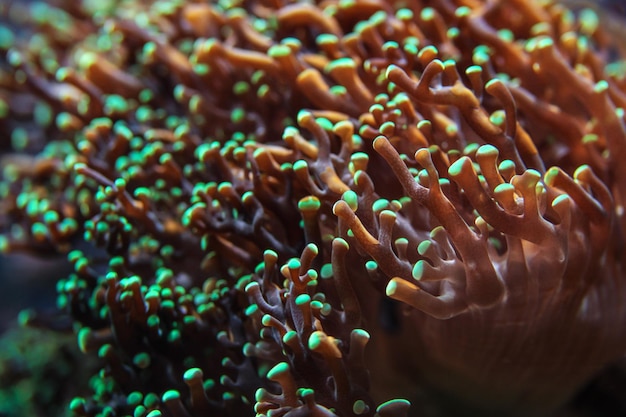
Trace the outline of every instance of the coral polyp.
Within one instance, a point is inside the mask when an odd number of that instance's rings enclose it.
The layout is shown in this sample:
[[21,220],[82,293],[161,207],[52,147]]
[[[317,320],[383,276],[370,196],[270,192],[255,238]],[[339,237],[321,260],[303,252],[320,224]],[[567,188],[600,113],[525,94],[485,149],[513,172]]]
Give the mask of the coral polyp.
[[80,350],[102,366],[86,391],[67,405],[76,416],[363,416],[396,417],[432,414],[538,416],[554,413],[603,368],[622,357],[626,349],[626,295],[624,199],[626,195],[626,85],[620,44],[603,30],[598,16],[588,9],[578,14],[552,1],[291,1],[205,1],[8,3],[0,9],[9,20],[0,30],[0,102],[0,134],[11,141],[2,165],[0,225],[2,251],[66,256],[74,271],[58,283],[57,312],[52,316],[30,313],[24,322],[75,333]]

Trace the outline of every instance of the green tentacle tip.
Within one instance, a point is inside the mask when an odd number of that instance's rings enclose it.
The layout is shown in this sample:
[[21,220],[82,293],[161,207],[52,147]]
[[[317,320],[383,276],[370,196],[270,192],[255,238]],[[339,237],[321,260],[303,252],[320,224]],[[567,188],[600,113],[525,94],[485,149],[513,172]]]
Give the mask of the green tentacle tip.
[[393,70],[394,71],[398,70],[403,71],[396,65],[393,64],[388,66],[385,72],[385,78],[389,80],[390,74]]
[[554,181],[559,174],[559,169],[555,167],[550,167],[543,176],[543,178],[546,183],[546,184],[550,185],[554,184]]
[[85,399],[81,397],[75,397],[70,403],[69,407],[71,411],[76,412],[80,412],[85,411],[85,407],[86,403]]
[[295,258],[293,258],[287,261],[287,267],[291,270],[297,270],[301,267],[301,263],[299,259]]
[[598,28],[600,24],[600,18],[594,10],[590,8],[584,8],[580,13],[579,19],[581,24],[581,30],[584,34],[588,35],[592,35]]
[[379,130],[383,135],[387,136],[392,136],[395,132],[396,126],[394,122],[390,121],[385,121],[387,122],[382,123],[380,127],[379,126]]
[[31,309],[24,309],[19,312],[18,317],[18,322],[20,326],[27,326],[35,316],[36,313]]
[[331,72],[336,69],[339,68],[352,68],[350,69],[356,68],[356,64],[352,58],[347,57],[343,57],[333,61],[328,64],[325,69],[325,72]]
[[356,328],[358,329],[353,329],[351,333],[353,335],[363,339],[369,340],[371,336],[370,335],[366,330]]
[[385,291],[386,295],[390,297],[391,297],[396,294],[398,287],[398,283],[394,280],[390,280],[387,285]]
[[494,188],[494,194],[498,195],[504,192],[513,191],[515,191],[515,187],[511,184],[507,183],[502,183],[504,184],[500,184]]
[[10,111],[10,107],[8,103],[4,99],[0,98],[0,119],[7,117]]
[[252,204],[254,201],[254,192],[252,191],[246,191],[241,197],[241,201],[245,204]]
[[183,377],[186,383],[187,382],[195,380],[201,380],[203,377],[203,373],[201,369],[197,368],[193,368],[186,370],[183,376]]
[[479,147],[475,154],[478,156],[496,156],[500,155],[498,150],[495,146],[488,144]]
[[300,294],[302,295],[297,296],[295,301],[296,305],[301,306],[308,304],[311,302],[311,297],[307,294]]
[[43,223],[37,222],[31,226],[31,232],[34,237],[38,239],[42,239],[45,238],[48,232],[48,228]]
[[266,260],[271,260],[276,261],[278,258],[278,253],[273,250],[269,249],[264,251],[264,258],[266,258]]
[[[259,311],[259,306],[255,304],[251,304],[245,309],[244,314],[248,317],[249,317],[255,314],[256,314],[257,311]],[[249,284],[245,287],[248,288],[248,285],[251,285]]]
[[271,380],[275,380],[280,377],[280,375],[284,374],[288,372],[289,372],[289,365],[285,362],[280,362],[268,371],[267,378]]
[[578,179],[580,175],[581,175],[586,172],[592,172],[592,170],[590,166],[586,164],[582,164],[584,165],[581,165],[574,171],[573,176],[576,179]]
[[462,174],[464,167],[465,164],[468,159],[466,158],[460,158],[460,159],[456,161],[449,167],[448,171],[449,175],[454,177]]
[[318,331],[312,333],[308,341],[308,348],[313,351],[317,349],[322,343],[322,337],[321,337],[323,333],[322,333]]
[[269,314],[264,314],[261,321],[262,325],[268,327],[271,325],[273,317]]
[[143,353],[139,353],[133,357],[133,364],[139,368],[141,369],[145,369],[149,367],[151,362],[151,358],[149,354],[145,352],[141,352]]
[[14,45],[14,42],[15,38],[13,33],[8,27],[4,25],[0,25],[0,49],[8,49]]
[[145,416],[148,417],[160,417],[162,416],[162,412],[159,410],[152,410]]
[[146,394],[143,403],[147,408],[155,408],[159,403],[159,397],[154,393],[151,392]]
[[300,388],[298,391],[299,396],[303,398],[307,397],[312,396],[316,393],[315,392],[313,389],[309,388]]
[[319,124],[324,130],[328,131],[332,131],[334,127],[334,125],[329,119],[321,117],[319,117],[315,119],[317,124]]
[[99,349],[98,353],[98,357],[100,358],[104,358],[114,351],[113,346],[110,344],[105,344]]
[[79,331],[77,336],[79,349],[84,353],[87,353],[89,340],[92,334],[92,333],[91,329],[87,327],[82,327]]
[[333,275],[333,269],[332,264],[328,263],[326,263],[321,267],[320,271],[320,275],[322,279],[328,279],[332,277]]
[[394,41],[388,41],[383,44],[382,49],[385,53],[386,52],[390,50],[398,50],[400,47],[398,43]]
[[417,123],[417,128],[421,130],[425,128],[429,128],[432,127],[432,122],[429,120],[425,120],[427,119],[423,120],[422,120]]
[[342,195],[342,199],[346,202],[352,211],[356,211],[358,207],[358,196],[354,191],[350,190],[348,190]]
[[197,159],[201,162],[206,162],[209,155],[213,150],[213,148],[212,144],[204,143],[197,147],[195,153]]
[[[377,414],[383,412],[387,409],[406,410],[410,407],[411,403],[407,400],[403,399],[393,399],[379,405],[376,410]],[[402,413],[397,415],[403,415]]]
[[421,280],[423,276],[425,267],[425,262],[424,260],[420,260],[415,263],[415,264],[412,270],[412,277],[416,280]]
[[324,309],[324,305],[321,301],[315,300],[314,299],[311,303],[311,307],[313,310],[320,311]]
[[557,207],[558,205],[565,204],[565,203],[570,201],[570,197],[566,194],[562,194],[558,196],[551,202],[552,207]]
[[608,90],[609,89],[609,85],[607,81],[605,80],[599,80],[594,86],[594,91],[597,93],[601,93]]
[[527,176],[532,177],[538,180],[541,179],[541,173],[538,171],[534,169],[527,169],[524,174]]
[[293,165],[293,167],[294,171],[305,170],[309,169],[308,168],[308,165],[306,161],[302,160],[297,160]]
[[128,395],[126,400],[128,405],[135,406],[140,405],[143,400],[143,395],[142,393],[138,391],[133,391],[135,392],[132,392]]
[[340,237],[333,239],[333,245],[341,246],[342,247],[346,250],[350,249],[349,248],[349,243],[344,239]]
[[513,32],[511,30],[507,29],[502,29],[497,32],[499,38],[507,42],[512,42],[515,40],[515,36]]
[[428,250],[432,245],[432,242],[428,240],[423,240],[425,241],[420,242],[417,249],[419,254],[422,256],[424,256]]
[[319,250],[318,246],[314,243],[311,243],[307,244],[306,248],[312,252],[313,254],[317,255],[319,254]]
[[180,393],[174,389],[170,389],[172,390],[166,391],[164,392],[162,398],[163,402],[173,401],[174,400],[180,399]]
[[430,7],[427,7],[423,8],[420,14],[420,18],[423,20],[427,21],[432,19],[436,16],[435,15],[434,9],[433,9]]
[[414,16],[414,14],[412,10],[408,8],[400,8],[396,13],[396,17],[400,20],[409,21],[413,20]]
[[113,94],[106,97],[105,102],[104,111],[106,115],[110,115],[118,113],[122,113],[128,110],[129,105],[125,98],[119,95]]
[[314,196],[308,196],[299,200],[298,205],[298,209],[301,211],[318,211],[321,206],[321,204],[320,199]]
[[306,110],[300,110],[297,115],[297,121],[300,126],[308,121],[313,119],[313,115],[310,111]]
[[134,197],[140,198],[144,198],[149,199],[152,195],[152,193],[150,189],[145,187],[137,187],[139,188],[135,189],[133,193]]
[[336,35],[328,34],[321,34],[316,37],[316,43],[319,45],[336,44],[338,43],[338,39]]
[[7,59],[10,65],[14,67],[16,67],[20,66],[23,62],[23,58],[22,54],[15,50],[9,50],[7,54]]
[[507,160],[503,160],[498,166],[499,171],[515,170],[515,163],[512,161],[508,159]]
[[255,392],[255,400],[258,402],[263,402],[264,400],[265,397],[266,399],[267,391],[263,388],[258,388]]
[[74,122],[74,117],[69,113],[65,112],[62,112],[57,115],[55,122],[57,126],[60,130],[64,130],[69,129],[72,125],[73,120]]
[[[423,57],[426,53],[430,53],[434,55],[438,55],[439,53],[438,49],[433,45],[429,45],[420,50],[418,54],[418,58],[419,58]],[[435,63],[439,62],[437,64],[443,67],[443,65],[440,61],[436,60],[431,61]]]
[[482,67],[481,67],[477,65],[471,65],[473,66],[469,66],[466,70],[465,73],[469,75],[470,74],[475,74],[473,73],[481,74],[482,72]]
[[587,134],[585,134],[582,138],[582,143],[585,144],[594,143],[598,142],[599,138],[597,134],[589,133]]
[[352,409],[354,414],[359,415],[366,413],[366,412],[370,410],[366,403],[362,400],[356,400],[353,404],[353,405]]
[[270,57],[274,58],[290,56],[292,52],[290,48],[288,46],[284,45],[274,45],[269,48],[268,52],[267,52]]
[[242,349],[242,353],[243,353],[245,357],[253,357],[255,353],[256,349],[255,350],[255,345],[249,342],[245,343]]
[[253,282],[248,283],[244,289],[245,293],[246,292],[252,291],[253,288],[257,288],[260,287],[259,283],[255,281],[251,281]]
[[537,44],[538,49],[543,49],[551,47],[554,45],[554,41],[550,38],[546,38],[548,37],[544,38],[543,38],[538,41]]
[[293,340],[296,340],[298,336],[297,332],[293,330],[289,330],[291,331],[286,332],[284,336],[282,338],[283,343],[288,344]]

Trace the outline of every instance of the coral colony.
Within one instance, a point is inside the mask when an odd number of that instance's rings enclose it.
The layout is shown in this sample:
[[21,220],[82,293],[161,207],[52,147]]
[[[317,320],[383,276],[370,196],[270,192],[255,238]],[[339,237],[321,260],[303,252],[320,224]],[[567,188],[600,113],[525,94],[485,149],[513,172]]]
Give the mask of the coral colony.
[[554,412],[603,367],[621,357],[626,349],[626,218],[626,81],[618,60],[621,51],[589,9],[578,14],[550,1],[502,0],[310,1],[252,0],[125,2],[8,2],[1,7],[8,23],[0,27],[0,129],[6,154],[2,171],[0,219],[2,251],[66,255],[74,271],[57,284],[59,316],[22,315],[23,321],[73,330],[84,356],[100,358],[101,369],[90,379],[88,391],[67,405],[75,416],[193,417],[210,416],[364,416],[397,417],[419,415],[421,392],[457,405],[457,415],[535,416]]

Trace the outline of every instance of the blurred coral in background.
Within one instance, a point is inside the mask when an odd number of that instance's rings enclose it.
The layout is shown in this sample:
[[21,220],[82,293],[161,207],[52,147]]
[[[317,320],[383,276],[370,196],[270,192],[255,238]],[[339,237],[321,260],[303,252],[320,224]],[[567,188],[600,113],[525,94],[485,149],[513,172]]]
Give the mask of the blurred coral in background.
[[0,6],[0,168],[0,239],[1,263],[0,416],[200,417],[205,416],[616,416],[626,414],[624,353],[626,349],[625,193],[626,189],[626,72],[621,3],[536,0],[338,1],[301,2],[265,0],[182,1],[62,0],[47,2],[4,1]]

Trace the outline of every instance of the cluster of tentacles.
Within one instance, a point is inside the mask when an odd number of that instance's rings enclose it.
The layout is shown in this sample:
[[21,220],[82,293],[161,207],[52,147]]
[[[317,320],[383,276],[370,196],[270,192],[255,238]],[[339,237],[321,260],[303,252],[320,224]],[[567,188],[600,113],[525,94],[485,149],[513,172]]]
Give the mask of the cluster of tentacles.
[[601,29],[597,16],[587,9],[578,15],[551,1],[444,0],[430,1],[164,1],[7,2],[0,9],[7,22],[0,26],[0,131],[3,153],[0,212],[1,251],[66,255],[75,271],[58,283],[57,315],[29,315],[26,322],[76,332],[82,352],[100,358],[102,370],[69,406],[76,416],[194,417],[205,416],[404,416],[417,413],[423,388],[453,400],[466,410],[532,415],[557,409],[600,369],[623,355],[626,345],[626,276],[623,268],[626,184],[626,83],[618,45]]

